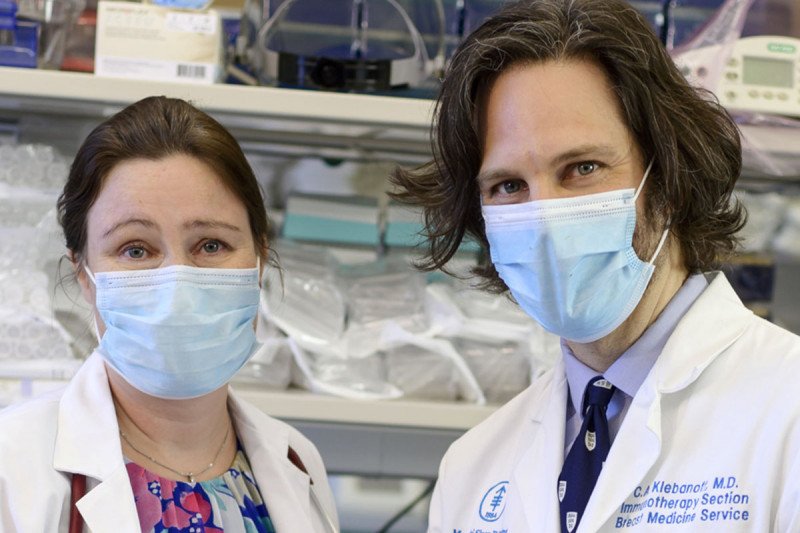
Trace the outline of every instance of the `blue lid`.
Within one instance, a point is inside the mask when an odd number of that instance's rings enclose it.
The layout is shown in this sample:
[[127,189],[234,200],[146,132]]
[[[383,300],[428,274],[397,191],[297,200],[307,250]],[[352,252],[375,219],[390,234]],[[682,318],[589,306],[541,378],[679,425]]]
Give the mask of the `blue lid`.
[[[19,20],[13,28],[13,43],[10,45],[4,45],[0,46],[0,66],[5,66],[35,68],[37,67],[38,33],[39,24],[32,21]],[[8,31],[10,30],[0,27],[0,31]]]
[[9,0],[0,0],[0,30],[12,30],[15,28],[17,7],[16,2]]

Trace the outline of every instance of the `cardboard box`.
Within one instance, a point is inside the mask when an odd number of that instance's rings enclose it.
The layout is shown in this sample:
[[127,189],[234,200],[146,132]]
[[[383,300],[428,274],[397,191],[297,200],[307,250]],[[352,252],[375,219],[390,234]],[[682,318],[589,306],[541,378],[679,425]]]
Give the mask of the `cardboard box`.
[[100,76],[194,83],[213,83],[220,80],[224,69],[223,33],[220,15],[214,10],[199,12],[169,9],[153,5],[118,1],[101,1],[98,5],[97,32],[95,54],[95,73]]

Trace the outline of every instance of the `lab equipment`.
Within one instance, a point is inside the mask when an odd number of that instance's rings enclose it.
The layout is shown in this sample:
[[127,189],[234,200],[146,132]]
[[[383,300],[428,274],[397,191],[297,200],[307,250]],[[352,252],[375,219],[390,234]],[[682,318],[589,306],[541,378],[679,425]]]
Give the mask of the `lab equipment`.
[[59,69],[64,55],[66,41],[79,15],[85,7],[85,0],[17,0],[19,8],[18,16],[38,23],[39,27],[38,59],[37,63],[39,68],[52,69]]
[[429,57],[424,39],[405,9],[395,0],[285,0],[258,32],[253,57],[262,83],[333,90],[381,91],[401,87],[417,87],[436,69]]
[[[800,39],[782,36],[754,36],[738,39],[733,46],[729,57],[724,63],[724,67],[715,91],[721,104],[732,110],[750,111],[800,117]],[[684,73],[701,77],[709,70],[703,63],[710,61],[718,61],[723,52],[721,45],[704,49],[689,51],[681,55],[678,61]]]
[[37,64],[38,38],[38,24],[30,21],[18,20],[17,15],[18,7],[15,1],[9,0],[0,0],[0,66],[36,68]]

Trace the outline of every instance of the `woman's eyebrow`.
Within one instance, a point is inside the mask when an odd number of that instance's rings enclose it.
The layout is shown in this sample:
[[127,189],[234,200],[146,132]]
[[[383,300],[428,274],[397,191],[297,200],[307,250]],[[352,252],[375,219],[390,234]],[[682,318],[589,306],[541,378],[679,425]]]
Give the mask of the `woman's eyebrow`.
[[198,220],[189,221],[184,224],[185,229],[211,228],[214,229],[226,229],[237,232],[242,232],[242,229],[238,226],[223,221],[211,219],[196,219]]
[[133,217],[133,218],[126,219],[116,223],[103,233],[103,238],[107,238],[114,233],[119,230],[130,225],[139,225],[148,228],[156,228],[157,224],[151,220],[147,219]]

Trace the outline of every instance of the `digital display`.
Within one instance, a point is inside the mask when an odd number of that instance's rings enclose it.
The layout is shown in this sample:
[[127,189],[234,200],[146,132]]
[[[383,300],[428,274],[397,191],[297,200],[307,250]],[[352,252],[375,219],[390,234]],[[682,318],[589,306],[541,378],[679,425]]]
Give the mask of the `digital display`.
[[790,60],[775,59],[759,57],[743,56],[743,80],[745,84],[750,84],[784,88],[792,88],[794,83],[794,62]]

